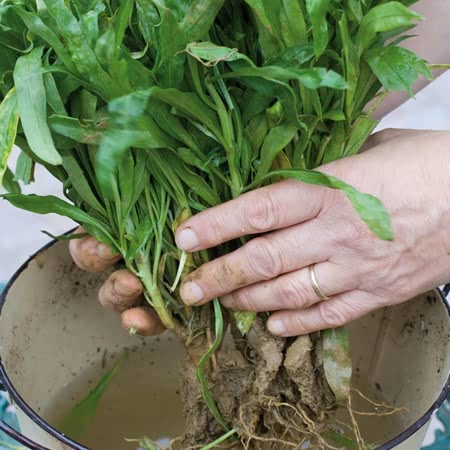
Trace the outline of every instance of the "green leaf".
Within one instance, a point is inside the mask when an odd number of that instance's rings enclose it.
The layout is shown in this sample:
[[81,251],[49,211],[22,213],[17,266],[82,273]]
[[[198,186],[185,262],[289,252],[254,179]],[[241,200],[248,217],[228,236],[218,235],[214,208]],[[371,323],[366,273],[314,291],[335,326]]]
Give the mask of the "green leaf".
[[298,130],[297,126],[287,123],[276,126],[270,130],[265,139],[260,152],[260,163],[256,177],[256,179],[260,179],[266,175],[273,163],[276,157],[294,138],[297,134]]
[[276,66],[266,66],[262,67],[255,67],[238,69],[228,73],[225,73],[217,77],[222,79],[248,77],[258,77],[270,80],[274,80],[283,82],[293,80],[297,80],[302,84],[309,89],[316,89],[320,87],[328,87],[341,90],[347,88],[347,84],[342,76],[331,70],[327,70],[324,68],[299,69]]
[[105,223],[93,218],[88,214],[80,209],[54,196],[39,196],[32,194],[28,195],[18,194],[6,194],[1,196],[14,206],[38,214],[49,214],[53,213],[70,218],[83,226],[91,234],[93,234],[106,244],[115,246],[113,237],[111,235],[110,227]]
[[332,132],[329,137],[330,141],[326,149],[322,163],[328,163],[334,161],[343,157],[346,135],[345,127],[343,121],[339,121],[333,124]]
[[54,115],[50,117],[48,121],[52,129],[56,132],[77,142],[94,145],[100,145],[105,137],[111,132],[115,132],[126,137],[130,141],[130,146],[142,149],[166,147],[173,148],[177,143],[155,126],[155,122],[149,117],[139,117],[124,129],[124,123],[118,120],[98,122],[91,120],[85,120],[81,122],[75,118]]
[[367,52],[365,58],[376,76],[381,82],[387,91],[400,91],[404,90],[413,95],[412,86],[421,73],[427,80],[431,80],[433,77],[426,63],[414,53],[404,48],[391,45],[383,48],[376,48]]
[[312,44],[306,43],[307,44],[298,45],[290,47],[285,50],[275,57],[270,59],[266,63],[266,65],[273,66],[279,66],[284,67],[289,69],[294,68],[300,68],[300,66],[309,61],[314,57],[314,48]]
[[204,179],[187,168],[182,162],[175,152],[170,150],[160,150],[159,152],[162,159],[167,166],[167,170],[173,170],[181,180],[210,206],[215,206],[221,203],[220,197],[218,195],[207,183]]
[[116,375],[123,361],[125,354],[122,354],[116,361],[111,369],[103,375],[94,389],[64,417],[58,428],[61,432],[73,439],[78,439],[87,428],[95,416],[101,400],[109,384]]
[[159,48],[157,54],[157,59],[155,64],[154,73],[162,87],[171,88],[177,88],[182,81],[184,74],[184,66],[186,55],[183,51],[189,41],[186,32],[176,20],[171,9],[165,8],[160,11],[161,17],[161,21],[158,27],[158,42]]
[[219,136],[221,134],[221,130],[216,113],[205,105],[201,100],[199,96],[193,93],[180,91],[176,89],[164,89],[157,87],[151,88],[151,99],[155,99],[167,104],[179,110],[189,117],[191,117],[208,128],[215,136]]
[[340,110],[330,110],[328,111],[322,115],[322,119],[328,119],[334,121],[344,121],[346,118],[344,112]]
[[30,184],[34,179],[34,173],[35,163],[29,155],[22,150],[17,160],[14,178],[15,181],[22,181],[26,185]]
[[326,18],[331,0],[306,0],[306,8],[310,18],[312,26],[314,49],[316,58],[320,57],[327,46],[329,40],[328,25]]
[[46,96],[43,78],[42,67],[42,56],[43,48],[38,48],[25,55],[18,58],[14,72],[14,78],[21,123],[28,141],[31,149],[36,156],[47,163],[53,165],[57,165],[61,164],[62,160],[54,145],[47,122],[47,117]]
[[2,185],[2,181],[7,168],[7,163],[13,148],[17,132],[19,117],[15,88],[13,87],[0,104],[0,188]]
[[369,194],[361,193],[351,186],[344,182],[332,176],[317,171],[296,169],[282,169],[278,170],[274,170],[267,174],[250,185],[246,187],[245,191],[251,190],[258,186],[262,182],[274,177],[291,178],[309,184],[318,185],[340,190],[346,195],[361,218],[375,235],[384,240],[393,240],[393,232],[390,217],[388,213],[380,200]]
[[[86,81],[106,100],[122,95],[130,88],[125,83],[120,84],[105,71],[93,49],[89,44],[89,40],[85,37],[82,25],[77,19],[73,13],[69,5],[63,0],[43,0],[43,1],[52,20],[52,28],[56,31],[64,38],[64,42],[77,73]],[[111,70],[111,74],[116,73]]]
[[225,431],[228,431],[228,427],[221,416],[210,390],[205,374],[205,370],[212,356],[219,347],[222,341],[223,333],[223,317],[220,303],[218,299],[213,299],[215,326],[215,340],[212,346],[203,356],[198,364],[197,373],[197,377],[202,391],[203,397],[213,416]]
[[362,19],[363,15],[362,9],[362,5],[360,0],[347,0],[346,3],[347,17],[353,22],[355,22],[360,23]]
[[27,11],[21,7],[18,6],[13,9],[23,21],[29,30],[34,34],[42,39],[54,50],[65,66],[71,73],[76,74],[78,73],[69,53],[66,49],[64,45],[60,40],[55,32],[44,23],[41,18],[34,13]]
[[107,217],[106,211],[103,205],[99,201],[88,182],[86,175],[73,153],[67,153],[62,156],[64,170],[66,170],[70,180],[77,193],[86,204],[104,216]]
[[335,396],[337,401],[347,400],[350,395],[350,384],[352,373],[352,364],[349,347],[349,338],[348,333],[344,327],[333,329],[328,329],[323,332],[323,361],[325,374],[327,381]]
[[345,77],[348,84],[348,88],[345,94],[345,110],[348,117],[351,117],[354,109],[354,98],[358,83],[360,71],[360,57],[354,42],[353,41],[349,31],[347,17],[343,15],[338,24],[339,33],[342,43],[345,67]]
[[127,262],[131,263],[141,249],[151,238],[154,234],[154,230],[152,226],[152,221],[149,215],[141,221],[137,227],[131,240],[131,243],[126,254],[125,259]]
[[409,9],[398,1],[392,1],[387,3],[379,5],[371,9],[363,18],[356,39],[358,50],[360,55],[367,49],[375,38],[378,32],[388,32],[412,26],[417,21],[422,19],[422,17]]
[[332,440],[333,442],[339,446],[339,448],[346,449],[359,449],[360,447],[357,441],[334,431],[330,430],[325,433],[325,436]]
[[[118,164],[127,150],[131,147],[142,141],[143,136],[145,148],[174,148],[175,144],[173,140],[159,128],[152,118],[148,116],[143,117],[152,91],[137,91],[126,96],[115,99],[108,104],[109,120],[109,124],[102,138],[96,157],[96,175],[101,187],[106,195],[112,196],[110,177],[115,173]],[[146,135],[142,135],[140,131],[133,128],[134,124],[140,121],[145,121]]]
[[44,84],[46,92],[46,100],[48,104],[55,113],[61,115],[67,115],[64,104],[62,100],[58,91],[58,88],[54,79],[53,75],[50,73],[44,73]]
[[134,6],[134,0],[121,0],[119,9],[117,13],[116,21],[115,26],[116,47],[121,47],[125,34],[126,30],[129,25]]
[[239,53],[237,49],[234,49],[217,45],[208,41],[204,42],[194,42],[189,44],[186,48],[186,52],[206,66],[213,66],[223,61],[235,61],[241,59],[249,63],[250,67],[255,65],[246,55]]
[[373,119],[367,115],[363,115],[358,118],[354,124],[350,133],[350,137],[346,145],[344,152],[344,156],[353,156],[358,152],[377,125],[378,125],[379,121]]
[[8,192],[15,194],[19,194],[21,191],[20,185],[14,179],[14,175],[11,170],[7,167],[6,168],[3,179],[3,188]]
[[187,36],[190,41],[195,41],[206,38],[210,30],[219,11],[222,7],[224,3],[224,0],[193,0],[188,11],[186,13],[181,25]]
[[41,230],[42,233],[46,235],[55,240],[62,241],[67,241],[79,239],[84,239],[82,238],[86,237],[90,235],[87,233],[75,233],[59,235],[54,235],[51,233],[45,230]]
[[251,8],[255,16],[258,29],[259,41],[263,55],[267,58],[271,58],[279,54],[283,47],[282,43],[282,39],[280,34],[281,30],[281,26],[279,14],[279,6],[278,2],[262,0],[244,0]]
[[281,36],[286,46],[291,47],[306,43],[307,41],[307,29],[303,12],[299,0],[282,0],[280,7],[280,14]]
[[233,314],[237,328],[243,336],[246,336],[250,331],[256,317],[256,313],[245,311],[233,311]]

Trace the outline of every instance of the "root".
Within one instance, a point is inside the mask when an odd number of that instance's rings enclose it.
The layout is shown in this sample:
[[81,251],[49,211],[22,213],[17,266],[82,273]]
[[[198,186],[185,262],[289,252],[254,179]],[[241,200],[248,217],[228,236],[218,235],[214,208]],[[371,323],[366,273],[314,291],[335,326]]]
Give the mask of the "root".
[[351,394],[348,399],[348,406],[347,406],[351,421],[352,422],[353,430],[359,449],[365,450],[366,446],[365,442],[362,437],[359,426],[355,418],[352,407]]
[[408,413],[409,409],[405,407],[396,408],[385,403],[378,403],[370,399],[357,389],[352,389],[352,391],[358,394],[362,398],[375,407],[375,409],[382,408],[386,411],[380,412],[365,412],[353,410],[353,414],[361,416],[387,416],[395,414],[404,411]]

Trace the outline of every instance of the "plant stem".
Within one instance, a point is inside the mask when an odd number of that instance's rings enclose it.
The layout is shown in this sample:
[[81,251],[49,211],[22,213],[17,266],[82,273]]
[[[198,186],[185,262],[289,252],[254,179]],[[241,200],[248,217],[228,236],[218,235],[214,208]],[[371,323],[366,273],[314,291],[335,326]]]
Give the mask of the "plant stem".
[[[211,82],[207,84],[207,89],[210,95],[217,107],[217,111],[220,121],[223,133],[223,141],[221,142],[226,151],[232,182],[232,192],[233,198],[237,197],[240,193],[242,185],[239,172],[236,163],[236,155],[234,141],[233,124],[223,103],[218,93]],[[216,137],[220,139],[220,135]]]
[[213,442],[201,448],[200,450],[210,450],[225,441],[236,433],[237,433],[237,430],[233,429],[228,432]]
[[166,307],[165,302],[158,288],[154,283],[152,274],[145,258],[140,258],[135,262],[138,269],[139,276],[151,299],[152,305],[166,328],[174,332],[177,329],[175,321]]

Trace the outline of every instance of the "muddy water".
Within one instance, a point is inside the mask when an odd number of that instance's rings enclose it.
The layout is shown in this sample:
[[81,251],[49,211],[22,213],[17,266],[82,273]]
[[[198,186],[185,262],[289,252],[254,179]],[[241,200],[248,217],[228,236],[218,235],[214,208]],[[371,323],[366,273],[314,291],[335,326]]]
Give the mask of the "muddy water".
[[[390,415],[382,415],[392,409],[374,405],[354,391],[352,392],[352,407],[355,412],[362,412],[374,414],[376,415],[354,415],[359,427],[363,438],[366,444],[371,444],[380,445],[388,442],[407,428],[405,411],[400,411]],[[391,402],[383,395],[383,387],[376,383],[372,383],[366,375],[359,374],[354,374],[352,381],[352,388],[356,389],[373,402],[380,404],[385,404],[391,407]],[[335,418],[347,424],[350,424],[350,417],[346,409],[342,408],[338,410]],[[352,433],[345,432],[347,428],[337,426],[337,428],[349,437],[355,437]]]
[[[87,447],[97,450],[135,450],[138,444],[126,442],[124,438],[135,439],[147,436],[163,446],[167,445],[170,439],[182,434],[185,424],[182,415],[182,406],[177,384],[177,364],[169,354],[165,356],[164,363],[152,361],[155,349],[141,347],[129,352],[116,377],[109,385],[103,397],[94,419],[84,434],[78,441]],[[99,365],[93,366],[74,379],[50,403],[50,407],[44,416],[56,427],[65,413],[69,410],[94,387],[99,377],[114,361],[117,355],[102,355]],[[406,427],[402,423],[402,412],[388,416],[356,416],[363,436],[367,443],[383,443],[388,441]],[[366,376],[356,375],[353,379],[353,385],[371,399],[379,404],[385,402],[381,387],[370,384]],[[383,409],[376,408],[358,395],[353,394],[353,408],[358,411],[379,412]],[[343,409],[338,412],[336,419],[349,423],[348,413]],[[335,427],[345,432],[345,427]]]
[[[161,356],[155,357],[156,349],[145,346],[127,351],[127,357],[123,362],[116,376],[107,388],[93,420],[84,434],[77,441],[90,448],[97,450],[135,450],[139,445],[126,442],[124,438],[135,439],[148,436],[162,445],[167,445],[169,439],[180,435],[185,426],[182,411],[182,405],[177,385],[178,371],[177,362],[168,354],[164,355],[164,366],[161,362]],[[53,400],[43,416],[56,428],[65,414],[94,388],[100,377],[115,360],[118,355],[100,355],[99,361],[71,381]]]

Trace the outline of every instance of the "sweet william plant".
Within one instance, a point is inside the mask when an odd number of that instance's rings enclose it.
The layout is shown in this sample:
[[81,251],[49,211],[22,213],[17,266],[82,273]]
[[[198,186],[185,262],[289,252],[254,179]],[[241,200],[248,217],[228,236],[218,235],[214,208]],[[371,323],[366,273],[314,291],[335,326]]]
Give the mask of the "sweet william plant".
[[[209,361],[219,353],[226,322],[234,331],[235,340],[246,339],[250,332],[259,333],[267,315],[224,311],[216,299],[212,305],[194,309],[183,305],[176,290],[181,278],[206,261],[236,249],[246,241],[231,242],[212,250],[188,255],[177,250],[173,232],[188,216],[285,177],[342,191],[371,230],[382,239],[393,239],[389,217],[380,201],[314,169],[325,163],[356,154],[377,124],[366,107],[391,90],[409,91],[419,75],[432,78],[426,62],[400,46],[403,36],[421,17],[408,8],[416,1],[345,0],[1,0],[0,11],[0,181],[9,193],[2,197],[17,207],[41,214],[56,213],[78,221],[86,231],[121,254],[127,268],[143,281],[146,299],[167,327],[183,341],[193,361],[211,424],[205,440],[222,439],[222,433],[258,445],[258,438],[272,439],[274,448],[283,448],[281,433],[255,422],[249,430],[221,406],[210,388],[214,370]],[[351,370],[346,333],[342,330],[327,331],[315,346],[326,350],[317,372],[322,392],[330,391],[333,398],[322,404],[323,410],[348,397]],[[51,196],[21,195],[19,182],[32,183],[36,164],[42,165],[61,182],[66,201]],[[304,404],[307,417],[314,423],[325,422],[325,417]],[[7,165],[14,144],[22,150],[15,168]],[[304,434],[320,441],[322,429],[314,430],[305,427]],[[198,432],[192,429],[185,442],[199,442]],[[249,395],[259,413],[263,407],[261,400]],[[301,433],[290,437],[292,442],[300,442]],[[283,356],[291,344],[284,341]]]

